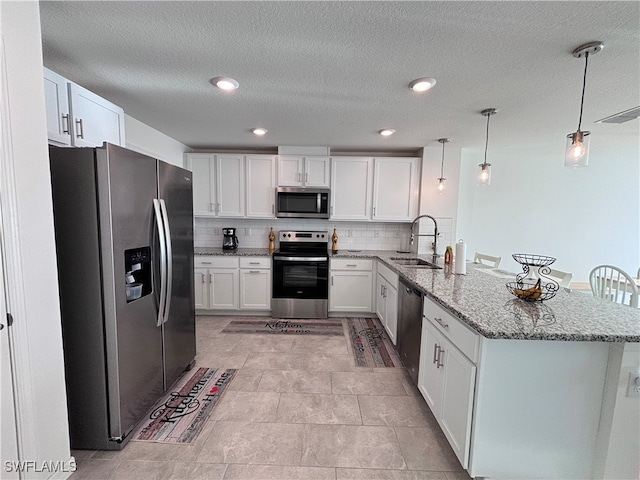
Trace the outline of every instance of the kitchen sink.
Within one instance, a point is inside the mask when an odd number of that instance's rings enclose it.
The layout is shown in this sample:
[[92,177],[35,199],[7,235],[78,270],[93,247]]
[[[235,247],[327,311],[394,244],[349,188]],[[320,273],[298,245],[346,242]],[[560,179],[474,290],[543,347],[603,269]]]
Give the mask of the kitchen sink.
[[413,268],[421,268],[440,269],[443,268],[439,266],[422,259],[418,258],[396,257],[392,257],[389,259],[400,265]]

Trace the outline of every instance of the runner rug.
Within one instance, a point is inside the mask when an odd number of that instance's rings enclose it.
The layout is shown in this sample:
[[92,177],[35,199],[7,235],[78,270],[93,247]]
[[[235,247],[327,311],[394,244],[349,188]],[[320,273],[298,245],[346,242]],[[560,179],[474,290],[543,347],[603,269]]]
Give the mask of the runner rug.
[[335,336],[344,335],[343,325],[341,319],[280,319],[260,317],[254,317],[252,318],[246,318],[236,319],[230,322],[222,331],[222,333],[243,333],[276,334],[287,334],[302,335],[306,334],[315,335],[328,335]]
[[390,367],[403,368],[402,363],[390,339],[379,321],[374,318],[347,318],[347,326],[351,343],[356,366],[365,367]]
[[237,369],[221,369],[200,367],[195,371],[186,372],[183,376],[164,397],[156,403],[131,438],[134,441],[146,441],[168,443],[191,443],[198,435],[236,373]]

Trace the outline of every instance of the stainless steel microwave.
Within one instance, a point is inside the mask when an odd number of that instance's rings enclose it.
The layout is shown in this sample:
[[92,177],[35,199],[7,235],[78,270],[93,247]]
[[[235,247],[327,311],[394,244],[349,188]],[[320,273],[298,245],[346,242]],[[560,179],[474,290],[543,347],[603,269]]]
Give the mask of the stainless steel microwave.
[[326,188],[277,187],[276,190],[276,217],[293,218],[314,218],[329,219],[330,190]]

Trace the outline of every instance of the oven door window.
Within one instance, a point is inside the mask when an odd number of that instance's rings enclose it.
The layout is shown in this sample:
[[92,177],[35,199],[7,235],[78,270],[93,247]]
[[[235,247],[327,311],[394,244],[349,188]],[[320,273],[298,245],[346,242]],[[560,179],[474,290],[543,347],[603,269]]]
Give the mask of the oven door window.
[[294,298],[317,299],[327,298],[328,290],[328,262],[313,262],[279,261],[274,259],[273,282],[273,294],[274,298]]

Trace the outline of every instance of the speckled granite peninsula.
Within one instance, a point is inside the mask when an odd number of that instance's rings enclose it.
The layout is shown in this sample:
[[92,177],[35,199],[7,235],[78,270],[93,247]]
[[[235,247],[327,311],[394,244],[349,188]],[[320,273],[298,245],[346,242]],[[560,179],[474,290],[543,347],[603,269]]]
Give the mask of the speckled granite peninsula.
[[[513,296],[505,287],[506,282],[515,280],[515,273],[511,276],[478,264],[468,263],[466,275],[454,275],[452,269],[426,269],[401,266],[391,258],[413,256],[389,251],[363,251],[357,252],[341,251],[333,258],[377,258],[486,338],[505,339],[626,342],[640,342],[640,310],[604,301],[587,293],[561,288],[553,299],[542,302],[527,302]],[[432,259],[427,256],[422,256],[427,262]]]

